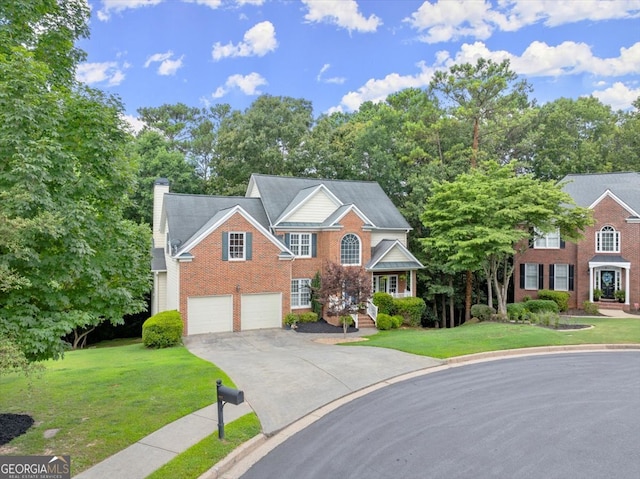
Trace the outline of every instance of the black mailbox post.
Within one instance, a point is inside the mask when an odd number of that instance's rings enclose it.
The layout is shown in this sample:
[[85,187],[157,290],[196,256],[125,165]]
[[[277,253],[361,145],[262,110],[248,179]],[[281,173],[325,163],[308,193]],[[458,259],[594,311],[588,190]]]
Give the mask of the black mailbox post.
[[244,402],[244,395],[243,391],[227,387],[222,385],[222,382],[219,378],[216,382],[217,388],[218,419],[218,431],[220,440],[224,439],[224,429],[223,408],[226,403],[230,403],[236,405],[238,405]]

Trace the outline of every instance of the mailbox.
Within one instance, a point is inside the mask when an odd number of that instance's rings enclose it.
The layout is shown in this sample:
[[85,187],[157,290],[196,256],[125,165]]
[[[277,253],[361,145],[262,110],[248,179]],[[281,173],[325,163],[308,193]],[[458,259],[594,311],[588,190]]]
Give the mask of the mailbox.
[[236,405],[238,405],[244,402],[244,395],[243,391],[231,388],[225,386],[219,385],[217,388],[218,401],[219,400]]
[[220,440],[224,439],[224,427],[223,408],[225,404],[230,403],[234,405],[238,405],[244,402],[244,395],[243,391],[227,387],[222,385],[222,382],[219,378],[216,382],[217,397],[218,415],[218,435]]

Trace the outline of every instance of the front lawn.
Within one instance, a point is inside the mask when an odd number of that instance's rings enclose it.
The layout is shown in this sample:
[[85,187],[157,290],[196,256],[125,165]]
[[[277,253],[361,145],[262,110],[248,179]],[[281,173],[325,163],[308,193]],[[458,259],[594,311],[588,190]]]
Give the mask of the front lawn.
[[[139,343],[117,347],[95,348],[67,353],[63,360],[47,362],[45,371],[40,378],[34,379],[32,389],[24,377],[16,375],[0,377],[0,413],[18,413],[31,415],[36,422],[28,432],[0,448],[0,455],[36,455],[51,454],[71,456],[74,475],[127,447],[154,431],[175,420],[215,402],[215,381],[219,378],[227,385],[234,385],[223,372],[210,363],[194,356],[183,346],[157,350],[146,349]],[[44,432],[59,429],[53,438],[45,439]]]
[[372,346],[390,348],[410,353],[444,359],[457,356],[481,352],[542,346],[587,344],[640,343],[640,319],[630,318],[621,319],[603,318],[574,318],[574,322],[593,325],[593,329],[561,331],[523,324],[499,323],[482,323],[466,325],[450,329],[406,329],[383,331],[368,337],[368,341],[357,343],[347,343],[351,346]]

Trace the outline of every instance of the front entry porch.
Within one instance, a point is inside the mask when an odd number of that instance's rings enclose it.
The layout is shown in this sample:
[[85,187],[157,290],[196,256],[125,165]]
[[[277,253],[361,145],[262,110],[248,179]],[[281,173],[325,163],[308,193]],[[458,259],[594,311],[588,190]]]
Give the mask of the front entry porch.
[[617,301],[616,292],[620,291],[624,291],[624,306],[630,305],[630,262],[626,261],[620,256],[615,256],[597,255],[589,263],[589,301],[594,303],[594,290],[599,290],[600,294],[600,304],[605,303],[611,305],[612,309],[617,309],[614,305],[622,304]]

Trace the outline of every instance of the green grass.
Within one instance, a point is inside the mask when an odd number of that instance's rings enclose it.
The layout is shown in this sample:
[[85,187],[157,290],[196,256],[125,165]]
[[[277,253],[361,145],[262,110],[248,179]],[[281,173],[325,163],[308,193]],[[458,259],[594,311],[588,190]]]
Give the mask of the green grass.
[[225,437],[224,441],[219,441],[217,431],[173,459],[148,477],[146,479],[194,479],[199,477],[240,445],[260,433],[261,425],[255,413],[250,413],[232,422],[225,426]]
[[[0,412],[30,414],[36,422],[27,433],[15,439],[0,449],[0,454],[23,455],[55,454],[71,456],[74,475],[133,444],[150,433],[177,419],[215,402],[215,382],[219,377],[225,384],[234,385],[223,372],[210,363],[194,356],[183,346],[150,351],[138,343],[115,347],[102,347],[70,352],[61,360],[47,362],[45,372],[29,388],[28,380],[18,374],[0,377]],[[50,429],[61,429],[52,439],[45,439],[43,433]]]
[[592,324],[594,328],[586,330],[561,331],[523,324],[499,323],[477,323],[451,329],[404,329],[378,332],[365,342],[348,343],[347,346],[372,346],[394,349],[410,353],[444,359],[456,356],[489,351],[543,346],[564,345],[625,343],[640,344],[640,319],[630,318],[621,319],[603,318],[574,318],[574,322],[582,324]]

